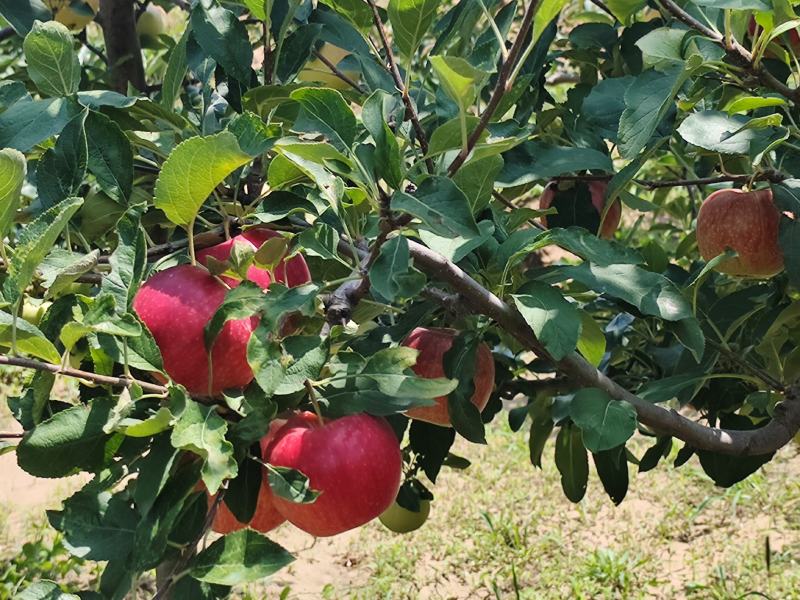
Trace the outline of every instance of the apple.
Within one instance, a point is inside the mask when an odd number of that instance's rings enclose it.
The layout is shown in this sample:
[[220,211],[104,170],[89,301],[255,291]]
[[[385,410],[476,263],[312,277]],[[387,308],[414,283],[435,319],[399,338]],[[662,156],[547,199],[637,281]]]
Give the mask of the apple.
[[[272,230],[264,228],[255,228],[246,231],[220,244],[200,250],[196,254],[197,260],[205,266],[209,256],[223,262],[228,259],[235,243],[245,243],[251,245],[257,251],[268,239],[279,237],[280,234]],[[302,285],[311,282],[311,275],[305,260],[302,255],[297,255],[287,260],[282,260],[273,271],[277,281],[291,287]],[[252,265],[247,271],[247,278],[266,290],[271,282],[268,270]],[[238,286],[239,281],[223,276],[224,281],[232,287]]]
[[[587,206],[578,206],[582,198],[580,193],[588,191],[593,206],[598,216],[602,216],[608,184],[606,181],[592,180],[587,182],[581,181],[575,181],[573,186],[568,189],[560,190],[558,181],[553,180],[548,183],[540,199],[539,208],[544,211],[554,205],[559,211],[559,215],[550,215],[549,222],[552,227],[566,227],[577,224],[572,213],[581,213],[589,209],[587,201]],[[607,239],[612,238],[619,225],[621,217],[621,202],[617,199],[610,207],[600,230],[600,237]],[[541,216],[541,223],[544,228],[548,228],[548,216]],[[600,224],[598,219],[593,233]],[[564,209],[569,207],[569,211]]]
[[296,503],[275,495],[274,502],[277,510],[290,522],[302,530],[319,537],[330,536],[361,526],[383,513],[395,500],[402,477],[402,458],[398,442],[391,427],[385,419],[365,414],[350,415],[322,423],[314,413],[304,412],[293,417],[277,432],[273,441],[266,447],[264,460],[271,465],[295,469],[307,475],[311,489],[321,492],[314,502],[306,504]]
[[100,238],[113,228],[125,212],[125,207],[121,205],[103,192],[93,189],[86,196],[83,204],[76,215],[81,235],[85,237],[87,241],[92,242]]
[[[440,328],[416,328],[404,340],[403,345],[420,351],[416,363],[412,368],[418,377],[429,378],[437,378],[446,377],[443,362],[445,353],[449,351],[457,334],[456,330]],[[495,367],[490,348],[484,343],[480,343],[477,351],[474,378],[474,391],[471,401],[481,412],[487,406],[494,384]],[[435,399],[436,405],[412,408],[406,412],[408,417],[446,427],[451,426],[447,396],[442,396]]]
[[44,315],[52,304],[50,301],[42,301],[37,303],[31,300],[26,298],[22,306],[22,312],[21,317],[26,321],[37,327],[39,326]]
[[784,264],[782,251],[778,243],[778,231],[781,214],[773,201],[772,193],[769,189],[747,192],[737,189],[724,189],[713,192],[701,205],[696,222],[696,234],[700,253],[707,262],[723,253],[729,248],[736,252],[738,256],[723,261],[715,267],[720,272],[746,277],[767,278],[779,273],[783,268]]
[[[276,510],[273,497],[265,471],[262,477],[255,513],[249,523],[243,523],[237,520],[224,501],[218,506],[212,525],[212,530],[217,533],[227,534],[247,527],[266,534],[287,520]],[[208,501],[210,507],[214,500],[215,496],[209,496]]]
[[136,25],[136,30],[139,37],[148,40],[156,39],[166,31],[166,11],[159,6],[150,3],[145,10],[139,15]]
[[224,299],[227,288],[202,268],[190,265],[179,265],[157,273],[148,279],[134,297],[133,308],[152,334],[162,354],[165,369],[172,379],[187,388],[191,394],[215,396],[228,388],[243,388],[254,378],[246,357],[248,339],[258,323],[258,317],[227,321],[213,345],[211,381],[209,382],[208,356],[204,344],[204,328]]
[[54,20],[61,23],[71,30],[76,31],[82,30],[91,22],[92,22],[99,11],[99,6],[100,0],[84,0],[83,5],[75,9],[73,0],[45,0],[45,3],[52,12]]
[[408,533],[417,530],[425,523],[429,516],[430,510],[430,500],[426,499],[420,499],[419,504],[420,510],[416,512],[403,507],[396,501],[385,511],[379,517],[380,522],[390,530],[396,533]]
[[[298,81],[305,82],[316,82],[321,84],[326,87],[341,90],[350,89],[351,86],[335,74],[331,72],[330,68],[318,58],[315,57],[305,63],[303,68],[297,75]],[[328,43],[325,43],[318,53],[327,59],[334,65],[338,67],[338,63],[351,53],[348,51]],[[341,71],[352,80],[357,81],[359,77],[359,72],[343,70]]]

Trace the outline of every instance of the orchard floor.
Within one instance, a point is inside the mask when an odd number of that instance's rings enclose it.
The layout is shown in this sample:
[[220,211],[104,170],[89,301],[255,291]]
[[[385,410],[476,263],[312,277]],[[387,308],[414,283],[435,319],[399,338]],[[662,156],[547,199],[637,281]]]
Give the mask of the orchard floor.
[[[694,459],[677,470],[665,462],[654,471],[639,476],[631,466],[630,492],[620,507],[613,507],[593,472],[585,499],[577,506],[564,499],[552,457],[552,441],[546,451],[543,470],[534,469],[528,461],[527,434],[511,432],[500,415],[489,429],[488,447],[459,443],[453,451],[473,461],[468,471],[444,470],[433,490],[436,496],[428,523],[418,532],[400,536],[383,529],[379,522],[334,538],[316,540],[284,525],[272,537],[296,553],[296,561],[266,584],[239,590],[239,599],[422,599],[661,598],[724,599],[745,598],[800,599],[800,448],[792,445],[779,452],[777,458],[747,480],[727,490],[715,488]],[[80,484],[79,480],[44,481],[32,479],[17,468],[12,453],[0,457],[0,600],[12,597],[15,585],[42,576],[55,578],[68,588],[95,580],[96,569],[68,558],[58,540],[44,530],[44,509],[58,506],[59,500]],[[4,417],[0,407],[0,429],[10,428],[10,420]],[[646,445],[633,443],[634,454],[640,456]],[[22,556],[22,542],[34,540]],[[139,598],[152,596],[143,590]]]

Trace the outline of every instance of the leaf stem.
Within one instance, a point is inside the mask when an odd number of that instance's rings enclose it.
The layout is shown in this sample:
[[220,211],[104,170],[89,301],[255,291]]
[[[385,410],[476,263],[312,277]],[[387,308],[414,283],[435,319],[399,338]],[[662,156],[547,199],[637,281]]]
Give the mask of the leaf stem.
[[311,403],[318,418],[319,424],[324,427],[324,421],[320,407],[311,381],[307,379],[304,383]]

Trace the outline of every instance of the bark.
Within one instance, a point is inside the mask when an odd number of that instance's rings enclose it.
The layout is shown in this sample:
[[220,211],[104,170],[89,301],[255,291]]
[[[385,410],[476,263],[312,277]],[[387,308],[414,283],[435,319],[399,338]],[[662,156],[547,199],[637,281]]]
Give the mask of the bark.
[[100,12],[98,18],[103,30],[111,80],[111,87],[119,93],[126,94],[129,84],[141,92],[146,91],[146,83],[141,49],[136,31],[135,0],[100,0]]

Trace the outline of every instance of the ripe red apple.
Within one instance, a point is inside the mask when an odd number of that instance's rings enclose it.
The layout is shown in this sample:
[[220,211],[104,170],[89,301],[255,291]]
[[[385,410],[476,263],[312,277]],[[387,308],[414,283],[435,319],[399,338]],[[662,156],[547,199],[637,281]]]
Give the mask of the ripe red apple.
[[226,287],[199,266],[179,265],[157,273],[142,286],[134,298],[133,308],[151,332],[162,354],[165,370],[174,381],[185,386],[190,393],[201,395],[216,395],[228,388],[241,388],[249,384],[254,376],[247,361],[246,350],[250,335],[257,325],[257,317],[227,322],[216,339],[212,351],[212,369],[210,386],[207,353],[204,344],[204,328],[225,298]]
[[725,260],[715,268],[719,271],[733,275],[763,278],[771,277],[782,270],[784,264],[782,251],[778,243],[780,212],[773,202],[772,193],[769,189],[747,192],[737,189],[725,189],[713,192],[702,204],[697,217],[696,233],[699,249],[703,258],[708,261],[725,252],[728,247],[738,253],[737,257]]
[[[273,495],[270,488],[266,469],[262,468],[262,478],[255,512],[249,523],[242,523],[236,518],[224,502],[219,505],[212,526],[212,530],[221,534],[227,534],[242,529],[247,526],[257,531],[264,533],[271,531],[286,520],[275,508]],[[281,429],[286,422],[286,419],[274,419],[270,424],[268,432],[260,441],[261,454],[263,455],[267,447],[271,442],[276,432]],[[216,496],[208,496],[208,506],[211,506]]]
[[[559,182],[554,180],[548,183],[540,199],[539,209],[544,210],[551,207],[558,194],[563,194],[571,196],[577,200],[577,195],[579,191],[588,189],[591,198],[591,202],[597,212],[601,217],[605,204],[605,198],[608,185],[607,181],[594,180],[586,182],[582,181],[575,181],[575,187],[569,190],[559,191]],[[617,199],[610,207],[600,229],[600,237],[607,239],[612,238],[619,225],[621,217],[621,202]],[[552,226],[567,226],[571,224],[569,214],[553,215],[550,220]],[[541,216],[542,227],[548,228],[548,216]],[[581,207],[576,207],[576,212],[580,211]]]
[[[445,353],[449,351],[458,332],[454,330],[441,328],[416,328],[406,338],[403,345],[420,351],[416,363],[412,368],[419,377],[428,378],[439,378],[446,377],[443,362]],[[494,385],[495,367],[489,347],[484,343],[480,343],[477,351],[474,378],[474,391],[471,401],[481,412],[486,407]],[[436,405],[412,408],[406,412],[408,417],[446,427],[451,426],[447,397],[442,396],[435,399]]]
[[322,423],[314,413],[304,412],[292,418],[276,433],[274,441],[266,448],[265,461],[273,465],[299,470],[309,478],[310,488],[322,492],[312,504],[298,504],[274,495],[276,509],[290,522],[304,531],[316,536],[331,536],[361,526],[383,513],[395,500],[401,481],[402,459],[398,441],[385,419],[364,414],[351,415]]
[[[211,256],[220,261],[224,261],[228,259],[235,243],[245,243],[251,245],[255,251],[267,240],[281,235],[277,232],[264,228],[254,228],[246,231],[220,244],[200,250],[196,254],[198,262],[206,266],[207,257]],[[273,271],[277,281],[291,287],[302,285],[311,282],[311,275],[305,260],[302,255],[297,255],[287,260],[282,260]],[[270,285],[271,280],[268,270],[251,265],[247,273],[247,279],[266,289]],[[222,277],[232,287],[238,286],[238,281],[232,278]]]

